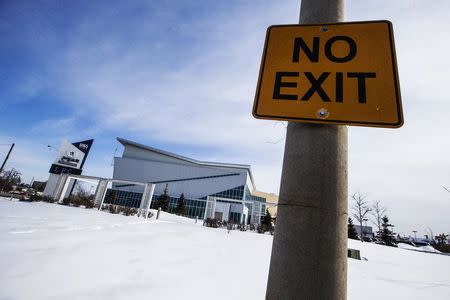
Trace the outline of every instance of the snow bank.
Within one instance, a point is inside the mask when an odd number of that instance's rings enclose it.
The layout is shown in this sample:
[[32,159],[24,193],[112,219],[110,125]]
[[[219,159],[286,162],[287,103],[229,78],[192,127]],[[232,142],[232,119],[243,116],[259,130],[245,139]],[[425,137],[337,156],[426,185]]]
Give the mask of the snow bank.
[[[55,204],[12,202],[0,197],[0,299],[106,299],[110,300],[143,298],[150,299],[264,299],[273,236],[244,232],[223,230],[204,227],[190,219],[162,213],[160,220],[115,215],[88,209],[68,207]],[[379,299],[381,294],[383,299],[450,299],[450,257],[410,251],[350,240],[349,247],[361,250],[361,255],[369,261],[349,260],[349,299]]]

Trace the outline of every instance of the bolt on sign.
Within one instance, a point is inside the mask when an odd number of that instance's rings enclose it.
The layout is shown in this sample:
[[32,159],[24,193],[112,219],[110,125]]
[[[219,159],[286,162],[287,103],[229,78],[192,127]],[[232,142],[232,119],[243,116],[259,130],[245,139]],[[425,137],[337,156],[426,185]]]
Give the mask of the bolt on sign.
[[389,21],[369,21],[328,24],[294,25],[277,25],[268,27],[252,115],[257,118],[294,121],[303,122],[398,128],[403,125],[403,117],[394,43],[392,25]]

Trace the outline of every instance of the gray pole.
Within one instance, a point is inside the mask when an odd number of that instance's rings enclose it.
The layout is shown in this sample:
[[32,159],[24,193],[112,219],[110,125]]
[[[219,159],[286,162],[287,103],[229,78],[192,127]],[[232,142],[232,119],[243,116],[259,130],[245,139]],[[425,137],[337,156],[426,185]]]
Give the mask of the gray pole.
[[13,143],[10,148],[9,152],[8,152],[6,157],[5,157],[4,161],[1,166],[0,169],[0,175],[6,163],[9,158],[10,155],[15,145],[15,143]]
[[159,219],[160,214],[161,210],[161,207],[159,207],[157,212],[156,219]]
[[[346,299],[347,293],[347,220],[348,216],[347,139],[347,126],[320,125],[289,122],[287,129],[286,140],[276,226],[273,244],[266,295],[266,299]],[[344,0],[301,0],[300,23],[328,23],[344,21]]]

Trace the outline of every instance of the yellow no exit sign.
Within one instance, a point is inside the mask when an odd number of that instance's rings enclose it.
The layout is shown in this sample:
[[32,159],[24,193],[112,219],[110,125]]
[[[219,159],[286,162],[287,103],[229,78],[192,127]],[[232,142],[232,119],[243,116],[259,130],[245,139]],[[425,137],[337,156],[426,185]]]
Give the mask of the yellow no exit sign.
[[403,125],[403,117],[392,26],[389,21],[368,21],[330,24],[298,25],[277,25],[268,27],[253,110],[253,114],[256,118],[318,123],[340,124],[396,128]]

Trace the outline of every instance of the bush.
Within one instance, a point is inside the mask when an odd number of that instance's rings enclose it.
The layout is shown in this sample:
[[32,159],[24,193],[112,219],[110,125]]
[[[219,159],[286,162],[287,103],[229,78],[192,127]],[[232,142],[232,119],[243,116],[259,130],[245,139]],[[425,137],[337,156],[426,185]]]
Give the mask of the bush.
[[72,205],[73,206],[77,207],[81,206],[83,201],[78,197],[74,196],[76,197],[70,197],[69,200]]
[[120,211],[118,211],[118,207],[112,204],[111,203],[108,207],[109,212],[113,214],[116,214]]
[[93,208],[94,206],[94,204],[92,200],[87,197],[77,196],[70,196],[70,197],[63,199],[62,205],[68,205],[76,207],[84,206],[86,208]]
[[42,200],[40,201],[51,203],[53,203],[58,202],[56,200],[49,196],[42,196]]
[[94,202],[88,199],[87,198],[86,201],[85,200],[83,204],[87,210],[88,209],[94,208]]
[[268,231],[272,236],[274,233],[274,227],[270,225],[271,226],[269,226],[265,224],[261,224],[259,225],[258,225],[256,229],[258,233],[264,233]]
[[[108,204],[110,205],[104,205],[102,208],[102,210],[106,210],[111,213],[114,214],[122,214],[126,216],[132,216],[137,214],[138,213],[138,209],[133,207],[117,206],[119,205]],[[148,214],[148,218],[152,217],[153,215],[150,211]]]
[[238,225],[240,231],[247,231],[248,230],[248,226],[244,224],[239,224],[241,225]]
[[128,207],[119,207],[119,212],[125,215],[125,216],[136,215],[138,211],[137,210],[136,208]]
[[33,202],[42,201],[42,197],[38,195],[30,195],[29,198],[30,201]]
[[219,221],[217,219],[213,218],[207,218],[204,222],[204,226],[208,227],[217,228],[219,227]]
[[43,202],[54,203],[57,201],[51,197],[47,196],[34,195],[30,195],[29,197],[29,201],[34,202],[41,201]]

